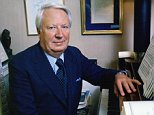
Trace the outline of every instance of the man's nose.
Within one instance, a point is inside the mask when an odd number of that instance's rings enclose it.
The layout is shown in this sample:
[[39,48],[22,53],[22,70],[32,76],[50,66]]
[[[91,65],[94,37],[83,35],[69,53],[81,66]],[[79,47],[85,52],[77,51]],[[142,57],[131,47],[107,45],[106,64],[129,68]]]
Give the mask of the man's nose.
[[56,38],[60,38],[58,39],[62,38],[63,34],[62,36],[62,28],[61,27],[57,27]]

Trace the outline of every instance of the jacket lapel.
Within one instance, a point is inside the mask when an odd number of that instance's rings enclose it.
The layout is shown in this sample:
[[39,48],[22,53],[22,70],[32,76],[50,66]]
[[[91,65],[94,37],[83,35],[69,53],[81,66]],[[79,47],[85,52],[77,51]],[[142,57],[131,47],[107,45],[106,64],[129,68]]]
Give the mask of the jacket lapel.
[[[73,63],[69,63],[73,61],[72,60],[69,56],[65,55],[65,59],[64,63],[65,61],[66,72],[67,76],[68,88],[68,101],[72,100],[73,92],[72,93],[73,85],[73,78],[72,75],[73,77],[72,71],[73,73],[72,69],[73,67]],[[71,103],[72,102],[68,102],[70,106]]]
[[[75,66],[76,60],[73,58],[71,53],[67,50],[66,51],[64,55],[65,56],[64,60],[65,59],[64,63],[65,62],[66,69],[68,81],[68,99],[69,103],[68,101],[69,109],[73,109],[71,108],[75,105],[71,105],[75,102],[73,102],[74,98],[79,97],[73,93],[76,92],[77,88],[76,90],[76,86],[77,72],[77,68],[76,67],[78,66]],[[81,87],[80,85],[79,87]]]
[[46,85],[54,94],[66,107],[66,103],[64,93],[63,88],[59,83],[58,79],[57,79],[53,70],[49,62],[42,49],[41,48],[37,48],[39,49],[37,55],[38,53],[37,57],[37,61],[35,58],[34,61],[34,67],[40,79],[42,79]]

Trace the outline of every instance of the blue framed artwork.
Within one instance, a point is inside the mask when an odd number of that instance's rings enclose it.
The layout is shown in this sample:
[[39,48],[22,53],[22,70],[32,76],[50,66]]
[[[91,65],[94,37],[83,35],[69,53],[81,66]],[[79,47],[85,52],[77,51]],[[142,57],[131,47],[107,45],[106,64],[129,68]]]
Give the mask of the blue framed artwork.
[[122,34],[122,24],[123,8],[123,4],[122,0],[82,0],[80,1],[81,5],[81,31],[83,35],[87,35],[104,34]]

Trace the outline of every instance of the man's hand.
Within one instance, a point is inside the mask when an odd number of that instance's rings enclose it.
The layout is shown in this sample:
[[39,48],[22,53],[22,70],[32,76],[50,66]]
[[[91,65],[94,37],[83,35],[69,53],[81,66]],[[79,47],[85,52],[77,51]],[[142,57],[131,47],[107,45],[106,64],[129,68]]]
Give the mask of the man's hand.
[[138,80],[132,79],[128,77],[124,74],[120,74],[118,72],[115,76],[114,92],[117,96],[118,96],[120,92],[121,96],[124,96],[125,95],[123,87],[124,89],[125,87],[125,90],[129,93],[136,92],[136,89],[134,85],[133,86],[134,83],[138,85],[142,85],[141,84]]

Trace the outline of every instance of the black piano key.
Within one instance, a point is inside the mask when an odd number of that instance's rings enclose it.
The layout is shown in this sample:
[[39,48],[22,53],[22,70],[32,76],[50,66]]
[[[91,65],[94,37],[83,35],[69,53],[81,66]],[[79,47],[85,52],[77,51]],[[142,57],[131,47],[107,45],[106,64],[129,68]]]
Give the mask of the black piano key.
[[119,97],[117,97],[114,93],[114,89],[112,88],[113,89],[109,89],[109,95],[108,106],[108,110],[107,115],[120,115],[120,108]]

